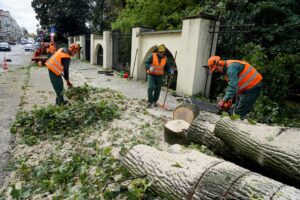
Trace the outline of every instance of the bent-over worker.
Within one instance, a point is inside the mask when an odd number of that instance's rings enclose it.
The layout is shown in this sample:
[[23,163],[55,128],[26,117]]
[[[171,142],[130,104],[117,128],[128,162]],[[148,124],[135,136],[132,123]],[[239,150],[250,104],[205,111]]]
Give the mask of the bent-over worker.
[[231,100],[238,94],[238,100],[236,108],[235,113],[239,115],[241,119],[245,119],[247,115],[250,111],[255,102],[259,95],[262,88],[262,81],[263,77],[257,70],[248,63],[244,61],[236,60],[223,60],[218,56],[211,56],[208,61],[208,66],[212,74],[215,71],[224,74],[228,84],[224,98],[218,102],[218,107],[223,108],[226,103]]
[[49,73],[50,80],[52,84],[56,94],[56,104],[59,105],[68,103],[64,99],[63,95],[63,91],[64,89],[62,75],[66,81],[69,88],[73,87],[72,86],[71,82],[69,80],[69,68],[71,57],[75,55],[76,53],[80,51],[80,46],[74,43],[69,46],[69,48],[61,48],[52,56],[45,63],[48,69]]

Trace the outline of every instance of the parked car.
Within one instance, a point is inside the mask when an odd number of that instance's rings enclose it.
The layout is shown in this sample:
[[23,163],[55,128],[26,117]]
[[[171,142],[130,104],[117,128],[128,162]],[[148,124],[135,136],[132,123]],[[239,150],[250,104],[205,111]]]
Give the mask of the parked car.
[[19,43],[23,45],[24,45],[28,43],[28,42],[24,40]]
[[9,41],[8,43],[11,45],[16,45],[16,42],[14,41]]
[[5,42],[1,42],[0,45],[0,51],[11,51],[11,45],[10,47],[9,43]]
[[25,51],[35,51],[35,48],[33,44],[27,44],[23,47]]

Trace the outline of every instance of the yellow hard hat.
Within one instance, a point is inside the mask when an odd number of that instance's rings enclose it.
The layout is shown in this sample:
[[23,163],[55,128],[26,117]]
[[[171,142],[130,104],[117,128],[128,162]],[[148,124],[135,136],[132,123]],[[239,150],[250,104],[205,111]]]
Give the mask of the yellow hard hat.
[[166,48],[164,44],[161,44],[157,47],[158,51],[159,52],[165,52]]

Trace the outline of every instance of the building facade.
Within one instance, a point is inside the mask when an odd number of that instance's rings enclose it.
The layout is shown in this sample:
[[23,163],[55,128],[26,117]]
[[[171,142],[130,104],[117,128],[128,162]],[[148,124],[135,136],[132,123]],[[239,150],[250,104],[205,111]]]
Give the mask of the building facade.
[[0,41],[15,41],[19,40],[22,36],[22,31],[18,24],[17,24],[16,20],[12,18],[9,12],[10,11],[5,11],[1,9],[0,10]]

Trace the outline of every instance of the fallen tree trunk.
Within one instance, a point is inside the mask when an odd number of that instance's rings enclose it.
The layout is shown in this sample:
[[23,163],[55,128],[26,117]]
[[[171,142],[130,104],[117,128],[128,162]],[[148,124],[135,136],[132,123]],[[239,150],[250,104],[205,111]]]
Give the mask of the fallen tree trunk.
[[[232,153],[232,150],[227,146],[225,144],[221,139],[215,136],[214,131],[217,121],[221,119],[220,115],[213,114],[209,112],[204,111],[200,111],[197,117],[193,121],[190,125],[188,129],[181,134],[179,138],[177,135],[179,134],[174,133],[174,136],[172,137],[172,131],[170,126],[167,135],[167,139],[165,131],[165,141],[171,144],[192,144],[190,143],[204,145],[216,154],[221,156],[226,159],[233,160],[238,160],[239,162],[243,162],[243,160],[238,154]],[[167,123],[177,123],[173,120]],[[185,107],[184,107],[186,111],[190,107]],[[168,139],[172,138],[172,140]],[[173,132],[177,131],[174,130]]]
[[286,128],[275,126],[269,126],[261,124],[253,125],[243,121],[234,121],[227,118],[221,118],[216,124],[214,133],[218,137],[232,150],[251,162],[254,162],[262,168],[269,171],[274,176],[280,177],[280,180],[300,188],[300,129],[294,128]]
[[219,115],[213,114],[209,112],[204,111],[200,111],[199,115],[195,118],[193,122],[189,127],[189,128],[186,132],[186,138],[187,144],[193,143],[196,144],[205,145],[205,146],[216,154],[221,156],[226,159],[233,160],[237,159],[242,160],[242,158],[240,158],[238,154],[233,154],[231,149],[228,148],[223,141],[219,138],[215,136],[214,131],[216,123],[222,118]]
[[187,144],[192,143],[204,145],[215,153],[225,159],[252,170],[263,174],[267,176],[280,181],[300,188],[300,130],[295,128],[287,128],[276,126],[271,126],[260,124],[256,124],[254,125],[244,121],[239,120],[235,121],[225,117],[223,119],[218,115],[202,111],[195,119],[186,132]]
[[151,188],[161,195],[170,199],[259,199],[300,199],[300,190],[283,184],[271,179],[252,172],[229,162],[213,157],[211,157],[194,150],[181,153],[181,150],[175,153],[171,153],[159,151],[154,148],[144,145],[137,145],[127,153],[123,160],[124,166],[133,174],[139,176],[145,175],[152,182]]

